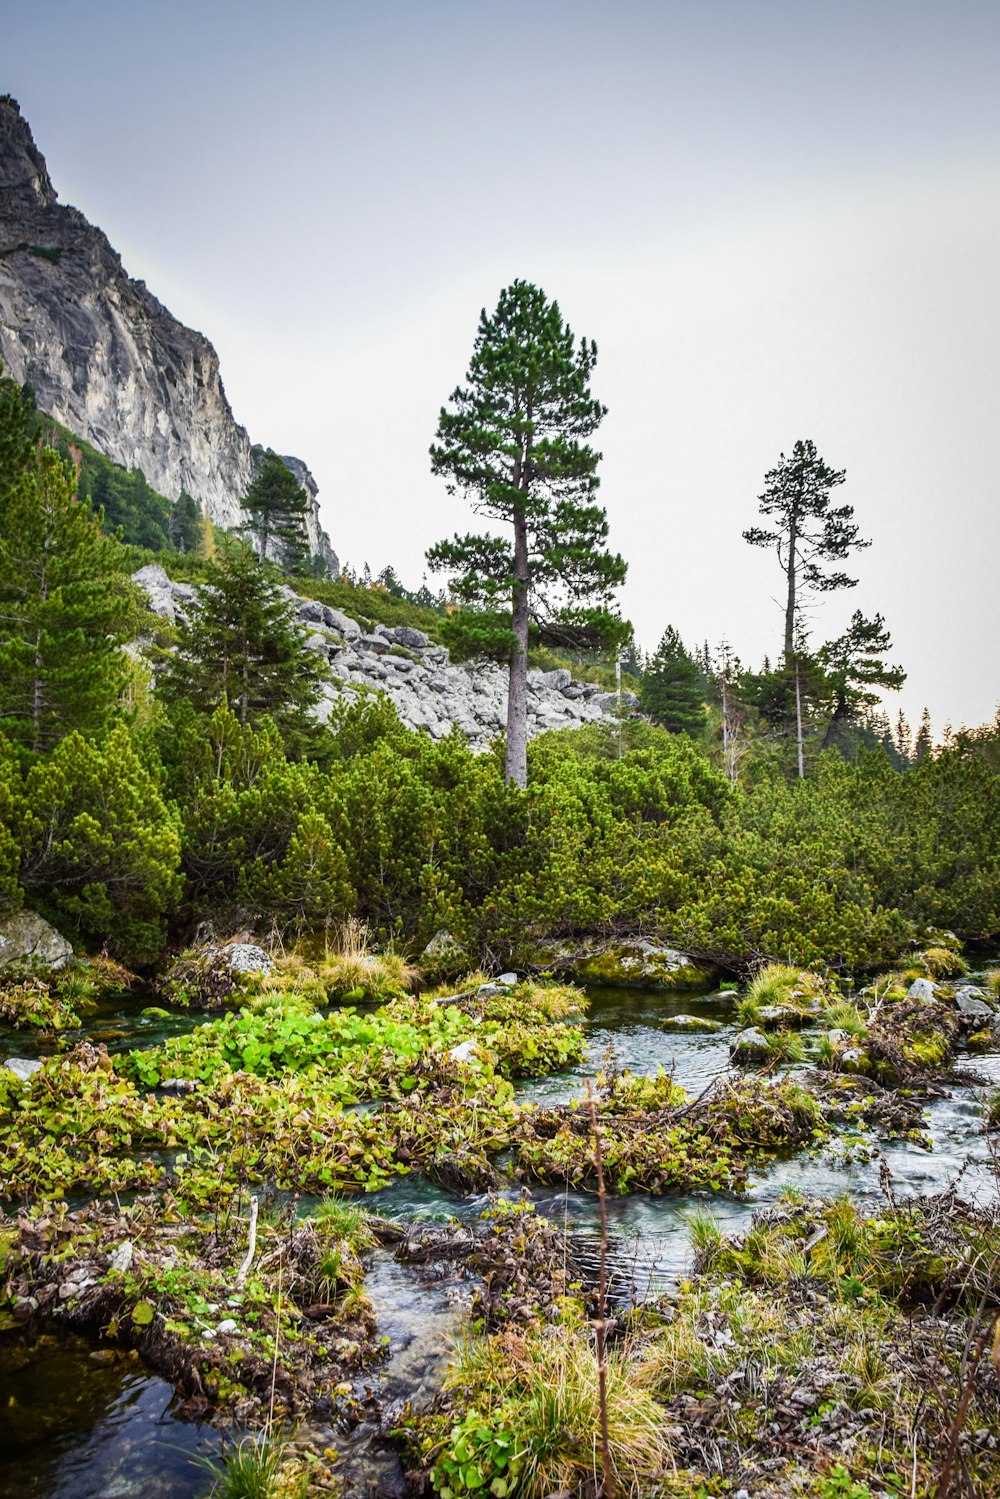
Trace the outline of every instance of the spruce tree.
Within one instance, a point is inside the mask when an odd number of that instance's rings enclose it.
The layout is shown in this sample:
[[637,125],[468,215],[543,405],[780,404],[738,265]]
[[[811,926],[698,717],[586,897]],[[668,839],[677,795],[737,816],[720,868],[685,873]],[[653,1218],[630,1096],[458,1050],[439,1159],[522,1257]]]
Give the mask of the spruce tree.
[[705,687],[699,667],[686,650],[676,630],[668,625],[655,653],[648,661],[642,675],[640,695],[643,707],[653,720],[674,733],[685,733],[693,737],[699,735],[705,726]]
[[166,667],[160,689],[169,702],[187,698],[199,711],[210,712],[225,697],[242,725],[256,722],[265,715],[271,716],[286,735],[301,733],[308,723],[305,711],[318,700],[321,683],[327,674],[324,661],[304,645],[305,635],[297,620],[294,605],[249,546],[231,542],[208,568],[206,582],[190,607],[190,619],[181,624],[178,648]]
[[918,763],[930,756],[933,751],[933,740],[931,719],[929,709],[925,706],[922,713],[920,724],[914,742],[914,761]]
[[29,393],[14,381],[3,377],[3,364],[0,360],[0,505],[2,505],[21,481],[23,475],[29,464],[32,448],[34,405]]
[[98,517],[76,499],[77,474],[53,449],[39,449],[10,491],[0,499],[0,728],[21,746],[37,754],[48,750],[74,729],[87,736],[101,732],[118,715],[129,676],[129,664],[120,647],[136,633],[139,615],[133,588],[123,571],[118,544],[102,533]]
[[506,656],[509,669],[505,777],[522,788],[527,780],[527,653],[530,627],[544,639],[568,643],[619,644],[626,632],[610,608],[613,590],[624,581],[626,566],[621,557],[606,551],[608,527],[605,511],[596,504],[598,452],[587,444],[606,410],[591,394],[589,380],[597,358],[596,344],[583,339],[577,346],[556,302],[549,302],[541,289],[519,279],[502,291],[494,314],[482,311],[465,384],[452,392],[450,409],[442,408],[431,456],[433,472],[449,478],[449,492],[461,491],[480,515],[511,529],[506,535],[469,534],[438,543],[427,554],[431,569],[449,572],[453,595],[467,608],[458,626],[466,628],[468,645]]
[[305,519],[308,509],[307,497],[295,475],[279,456],[269,450],[261,458],[243,503],[249,517],[248,528],[255,536],[261,558],[266,561],[270,556],[290,572],[297,571],[308,556],[309,548]]
[[169,523],[168,532],[170,541],[181,553],[194,554],[198,552],[202,537],[202,516],[198,504],[190,494],[183,490],[173,508]]

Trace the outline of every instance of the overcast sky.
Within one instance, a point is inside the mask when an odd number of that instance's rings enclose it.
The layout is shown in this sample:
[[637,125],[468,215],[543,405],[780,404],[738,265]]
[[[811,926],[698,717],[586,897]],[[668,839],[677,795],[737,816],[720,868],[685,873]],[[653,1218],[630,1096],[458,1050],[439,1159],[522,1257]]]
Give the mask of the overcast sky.
[[1,1],[0,88],[18,97],[59,193],[107,232],[129,271],[216,344],[233,410],[255,440],[306,459],[319,482],[325,523],[342,560],[377,571],[387,562],[416,587],[428,544],[472,521],[427,464],[438,409],[466,371],[479,312],[515,277],[538,282],[600,351],[593,387],[610,411],[598,435],[612,543],[630,562],[622,604],[647,650],[670,622],[690,645],[726,638],[749,665],[781,644],[778,562],[742,542],[767,470],[802,437],[848,477],[839,493],[874,544],[857,561],[858,588],[822,599],[811,618],[814,644],[841,632],[854,608],[884,613],[909,680],[898,700],[913,720],[928,703],[936,729],[991,718],[1000,696],[1000,310],[1000,7],[995,0],[576,0],[170,0],[51,0],[39,8]]

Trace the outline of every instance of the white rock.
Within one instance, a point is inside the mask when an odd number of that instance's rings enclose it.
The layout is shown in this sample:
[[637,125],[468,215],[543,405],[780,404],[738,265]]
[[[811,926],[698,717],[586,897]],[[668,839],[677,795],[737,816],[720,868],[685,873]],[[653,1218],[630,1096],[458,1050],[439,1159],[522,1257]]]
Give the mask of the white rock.
[[124,1273],[130,1269],[134,1256],[134,1247],[131,1241],[125,1240],[113,1251],[109,1258],[109,1269]]
[[476,1048],[476,1044],[474,1040],[470,1039],[459,1044],[448,1052],[448,1056],[453,1060],[464,1063],[472,1062],[475,1058]]
[[13,1072],[21,1081],[27,1083],[34,1074],[41,1070],[43,1064],[38,1060],[13,1057],[6,1060],[5,1064],[6,1068]]
[[907,994],[907,999],[923,1002],[932,1002],[936,999],[934,983],[926,978],[917,978],[911,985]]

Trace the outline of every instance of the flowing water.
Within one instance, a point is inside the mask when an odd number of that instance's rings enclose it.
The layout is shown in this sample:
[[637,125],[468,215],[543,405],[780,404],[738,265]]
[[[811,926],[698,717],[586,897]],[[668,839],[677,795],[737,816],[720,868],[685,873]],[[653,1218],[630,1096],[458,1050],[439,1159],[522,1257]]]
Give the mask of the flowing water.
[[[0,1499],[106,1499],[140,1493],[147,1499],[198,1499],[209,1492],[212,1478],[192,1460],[218,1448],[219,1437],[176,1418],[170,1386],[127,1360],[97,1363],[88,1344],[47,1339],[34,1349],[0,1338]],[[887,1166],[897,1198],[938,1191],[955,1182],[962,1196],[984,1199],[997,1194],[997,1177],[981,1122],[983,1090],[1000,1083],[1000,1053],[966,1060],[982,1086],[955,1082],[927,1107],[923,1129],[934,1144],[930,1152],[909,1141],[876,1145],[845,1132],[835,1144],[780,1160],[753,1175],[745,1198],[706,1193],[686,1198],[637,1195],[607,1201],[612,1240],[613,1293],[627,1302],[661,1291],[683,1274],[690,1261],[686,1214],[708,1207],[726,1231],[743,1230],[755,1210],[775,1202],[787,1187],[824,1198],[848,1193],[863,1204],[883,1201],[880,1175]],[[730,1071],[729,1045],[737,1027],[730,993],[678,996],[632,990],[593,989],[584,1023],[588,1046],[582,1062],[561,1073],[519,1085],[519,1098],[544,1106],[585,1096],[586,1081],[609,1063],[646,1075],[661,1067],[693,1095]],[[462,1310],[447,1285],[431,1285],[383,1251],[373,1252],[365,1284],[389,1344],[386,1362],[362,1381],[384,1403],[419,1402],[435,1390]],[[76,1039],[106,1040],[110,1051],[150,1044],[193,1027],[204,1017],[180,1010],[167,1019],[142,1016],[149,998],[115,995],[89,1014]],[[456,1198],[418,1176],[409,1176],[367,1199],[365,1206],[398,1222],[477,1217],[489,1203],[485,1195]],[[376,1424],[362,1424],[345,1445],[342,1431],[317,1434],[347,1448],[345,1479],[348,1494],[404,1493],[397,1459],[378,1445]],[[527,1190],[539,1210],[567,1227],[580,1259],[597,1250],[597,1204],[592,1195],[537,1186]],[[0,1055],[43,1055],[45,1049],[22,1034],[0,1029]],[[717,1032],[671,1030],[669,1022],[681,1013],[721,1022]],[[517,1197],[525,1190],[512,1183],[506,1195]]]

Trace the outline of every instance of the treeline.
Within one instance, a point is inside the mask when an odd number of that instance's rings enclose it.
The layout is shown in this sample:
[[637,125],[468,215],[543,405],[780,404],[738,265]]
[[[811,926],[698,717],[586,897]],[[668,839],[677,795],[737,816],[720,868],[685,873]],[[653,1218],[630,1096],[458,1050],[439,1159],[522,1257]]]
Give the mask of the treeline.
[[[851,763],[832,750],[818,752],[806,780],[789,777],[774,756],[747,757],[735,781],[690,737],[637,719],[544,736],[530,745],[527,789],[504,784],[502,749],[477,758],[458,732],[440,742],[405,728],[383,696],[336,696],[321,657],[308,650],[277,571],[235,542],[202,565],[203,589],[187,620],[170,627],[146,614],[127,576],[134,555],[104,533],[76,493],[76,471],[51,450],[39,451],[21,393],[7,383],[0,395],[0,903],[30,903],[89,946],[107,946],[129,962],[151,963],[203,915],[234,928],[317,929],[356,914],[416,955],[439,930],[451,933],[458,961],[527,965],[548,937],[652,930],[737,968],[765,957],[860,970],[891,960],[934,925],[980,941],[1000,933],[1000,723],[954,739],[901,774],[881,747],[860,750]],[[321,695],[329,707],[329,723],[315,721]],[[143,655],[131,643],[153,637]]]

